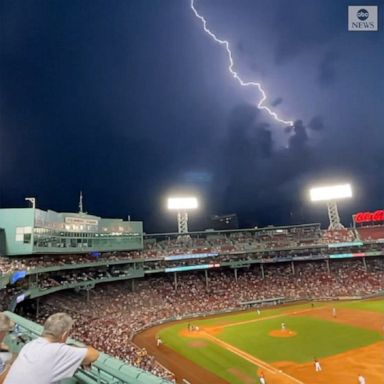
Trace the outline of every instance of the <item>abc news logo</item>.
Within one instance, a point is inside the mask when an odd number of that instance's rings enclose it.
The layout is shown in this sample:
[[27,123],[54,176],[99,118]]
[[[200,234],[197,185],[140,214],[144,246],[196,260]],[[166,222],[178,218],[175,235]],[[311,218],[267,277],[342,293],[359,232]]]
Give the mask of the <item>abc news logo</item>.
[[377,6],[348,6],[348,31],[378,31],[378,27]]

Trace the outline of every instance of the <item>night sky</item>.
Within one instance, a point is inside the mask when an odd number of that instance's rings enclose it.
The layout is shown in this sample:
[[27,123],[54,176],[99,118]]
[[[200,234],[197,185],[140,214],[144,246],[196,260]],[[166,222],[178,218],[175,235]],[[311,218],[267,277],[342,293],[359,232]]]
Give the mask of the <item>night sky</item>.
[[0,207],[23,207],[25,196],[36,196],[38,208],[77,212],[80,189],[84,194],[84,207],[90,213],[102,216],[143,220],[146,232],[176,231],[176,217],[164,210],[164,199],[169,193],[191,191],[199,196],[203,208],[190,216],[190,229],[204,229],[211,225],[204,219],[212,214],[237,213],[242,227],[317,222],[327,225],[326,206],[307,202],[306,189],[313,184],[350,181],[354,190],[354,198],[338,205],[344,225],[350,225],[352,212],[384,208],[384,127],[382,120],[384,109],[384,58],[383,7],[379,6],[379,32],[347,32],[347,5],[360,5],[365,1],[305,0],[196,0],[196,7],[216,34],[231,43],[237,71],[246,79],[260,81],[268,94],[268,104],[284,118],[295,120],[295,126],[290,129],[256,108],[261,95],[242,87],[228,74],[226,51],[211,40],[191,11],[188,0],[0,0]]

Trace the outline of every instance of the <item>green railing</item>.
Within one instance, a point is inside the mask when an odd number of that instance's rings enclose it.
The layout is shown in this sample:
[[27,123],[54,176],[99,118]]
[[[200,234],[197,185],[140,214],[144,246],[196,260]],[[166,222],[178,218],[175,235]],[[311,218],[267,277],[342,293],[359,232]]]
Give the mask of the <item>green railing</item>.
[[[144,277],[144,270],[140,269],[134,269],[123,275],[114,277],[108,277],[97,279],[91,279],[80,282],[62,284],[51,288],[46,289],[42,289],[38,287],[32,287],[24,291],[19,292],[13,296],[8,307],[9,311],[13,312],[16,308],[17,304],[25,299],[32,299],[48,295],[63,290],[80,288],[83,289],[92,289],[97,284],[131,279]],[[18,299],[23,295],[25,296],[22,300]]]
[[[170,384],[169,381],[158,377],[138,368],[134,367],[106,354],[102,353],[97,361],[93,363],[90,369],[79,368],[72,378],[61,382],[64,384],[140,384]],[[11,312],[5,312],[16,324],[15,331],[5,337],[5,342],[9,347],[10,351],[17,354],[25,344],[41,335],[42,331],[42,326],[24,318]],[[68,339],[68,343],[79,346],[83,346],[82,344],[72,339]]]

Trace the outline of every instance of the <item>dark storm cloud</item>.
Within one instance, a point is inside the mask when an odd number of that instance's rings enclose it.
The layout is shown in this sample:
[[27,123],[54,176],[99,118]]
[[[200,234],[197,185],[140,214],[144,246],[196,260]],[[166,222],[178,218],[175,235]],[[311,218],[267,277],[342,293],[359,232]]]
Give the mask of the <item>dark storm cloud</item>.
[[[349,34],[346,30],[347,1],[259,0],[197,2],[212,27],[221,36],[233,42],[236,67],[244,78],[261,81],[268,91],[268,103],[275,107],[283,103],[284,115],[313,117],[306,126],[299,120],[291,127],[282,126],[253,106],[243,104],[245,100],[257,101],[258,94],[251,95],[228,75],[226,53],[204,33],[201,25],[191,12],[188,1],[170,0],[117,0],[110,2],[99,0],[37,1],[14,0],[4,2],[0,42],[0,119],[0,179],[2,207],[17,207],[23,205],[25,195],[37,196],[40,207],[61,210],[76,209],[79,189],[85,191],[87,211],[100,215],[143,219],[146,231],[175,230],[173,215],[167,222],[158,198],[172,185],[194,187],[205,193],[206,214],[238,212],[242,225],[289,224],[309,221],[308,217],[295,215],[303,205],[299,192],[319,177],[347,175],[366,184],[366,199],[374,206],[381,202],[384,183],[380,173],[384,166],[383,134],[379,112],[384,95],[380,84],[383,30],[373,34]],[[333,85],[331,94],[312,87]],[[275,68],[273,60],[280,64],[290,64]]]
[[284,132],[288,134],[290,134],[293,130],[293,126],[287,126],[284,128]]
[[248,63],[248,68],[253,72],[254,76],[260,77],[261,76],[265,76],[266,72],[267,72],[265,67],[261,64],[259,60],[255,60],[252,53],[246,49],[245,44],[242,42],[238,42],[236,45],[236,63],[239,62],[239,58],[244,61]]
[[336,64],[338,59],[338,55],[336,53],[332,52],[327,52],[324,56],[320,63],[319,68],[319,72],[318,77],[317,79],[320,85],[325,87],[334,84],[334,83],[336,79]]
[[320,131],[324,129],[324,120],[322,116],[314,116],[310,121],[308,125],[309,128],[315,131]]
[[249,64],[249,66],[250,70],[255,74],[253,75],[260,76],[265,76],[266,72],[267,72],[265,68],[261,65],[255,62],[253,62]]
[[[239,198],[234,190],[241,192],[241,196],[245,190],[250,191],[255,188],[251,187],[255,181],[254,175],[259,163],[264,162],[271,157],[273,150],[273,142],[271,133],[268,129],[268,125],[260,120],[260,112],[256,107],[248,105],[241,105],[234,108],[229,118],[228,125],[228,132],[223,141],[222,150],[217,165],[216,176],[217,174],[216,186],[220,191],[227,190],[223,196],[224,200],[232,206],[238,206],[239,202],[243,199],[243,196]],[[251,188],[245,188],[247,184]]]
[[315,48],[331,40],[344,31],[340,23],[335,23],[335,19],[345,20],[346,7],[343,1],[337,2],[329,0],[318,2],[313,2],[296,0],[280,2],[276,16],[276,24],[280,27],[275,29],[277,41],[275,49],[275,59],[277,64],[283,64],[297,55]]
[[237,48],[238,53],[243,54],[245,51],[244,44],[242,42],[238,42],[236,46]]
[[264,123],[264,127],[262,124],[258,129],[258,136],[257,141],[259,144],[260,152],[261,156],[265,158],[269,158],[272,154],[273,146],[272,134],[270,130],[268,129],[269,125]]
[[[297,215],[290,214],[300,203],[300,195],[297,191],[304,187],[306,175],[312,164],[312,152],[307,150],[308,137],[306,129],[302,121],[296,121],[292,129],[288,148],[280,148],[275,145],[270,127],[264,123],[262,114],[255,107],[247,105],[235,107],[230,116],[228,134],[224,141],[222,159],[219,163],[221,178],[215,179],[215,185],[218,191],[217,195],[222,196],[221,205],[232,211],[237,212],[241,220],[249,225],[268,223],[272,212],[276,221],[283,220],[297,220]],[[281,209],[285,204],[287,209]],[[250,217],[254,218],[248,221]]]
[[[227,210],[233,210],[242,214],[245,210],[245,202],[253,195],[255,199],[263,191],[258,191],[265,171],[260,164],[268,164],[273,152],[273,144],[271,132],[268,130],[268,126],[260,119],[261,112],[253,106],[247,105],[241,105],[234,108],[229,118],[228,125],[228,132],[223,142],[223,151],[217,164],[216,179],[215,185],[217,190],[217,196],[221,196],[219,206],[225,206]],[[216,211],[218,214],[223,212]]]
[[237,107],[232,111],[229,122],[230,142],[232,146],[237,146],[237,151],[239,152],[248,153],[250,157],[269,157],[272,152],[273,142],[271,133],[268,124],[260,120],[260,112],[256,107],[249,105],[242,105]]
[[283,98],[282,97],[278,97],[271,102],[271,106],[273,106],[274,107],[279,105],[282,104],[283,100]]
[[301,120],[297,120],[294,124],[293,129],[293,135],[290,137],[289,142],[289,147],[295,150],[300,149],[302,149],[306,144],[308,140],[308,135],[306,129],[306,128]]

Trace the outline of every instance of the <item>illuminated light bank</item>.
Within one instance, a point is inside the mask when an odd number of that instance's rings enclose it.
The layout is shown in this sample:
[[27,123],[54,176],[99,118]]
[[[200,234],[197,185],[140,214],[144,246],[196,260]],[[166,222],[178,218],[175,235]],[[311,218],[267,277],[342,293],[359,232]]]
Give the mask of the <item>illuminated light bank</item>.
[[169,198],[168,199],[168,204],[167,202],[168,209],[173,210],[177,210],[179,211],[184,210],[197,209],[198,207],[198,202],[196,197],[171,197]]
[[310,191],[310,198],[312,202],[319,201],[328,201],[347,198],[352,198],[352,189],[350,184],[342,184],[344,185],[339,185],[319,187],[311,188]]

